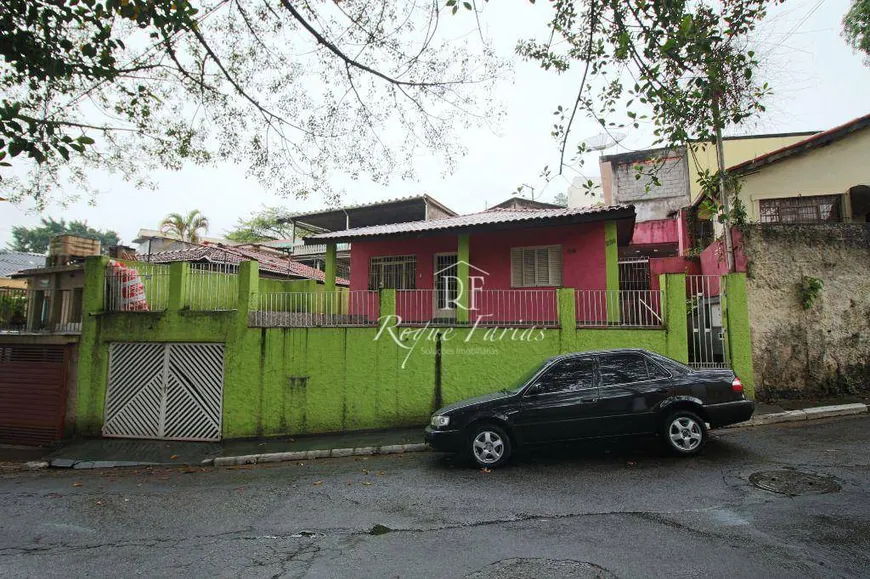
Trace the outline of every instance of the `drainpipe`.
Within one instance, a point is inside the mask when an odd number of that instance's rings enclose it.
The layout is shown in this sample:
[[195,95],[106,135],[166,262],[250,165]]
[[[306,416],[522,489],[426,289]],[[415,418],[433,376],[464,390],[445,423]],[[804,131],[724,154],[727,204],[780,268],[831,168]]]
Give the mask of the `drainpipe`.
[[347,209],[342,209],[346,217],[346,223],[345,230],[350,229],[350,226],[349,215],[346,210]]

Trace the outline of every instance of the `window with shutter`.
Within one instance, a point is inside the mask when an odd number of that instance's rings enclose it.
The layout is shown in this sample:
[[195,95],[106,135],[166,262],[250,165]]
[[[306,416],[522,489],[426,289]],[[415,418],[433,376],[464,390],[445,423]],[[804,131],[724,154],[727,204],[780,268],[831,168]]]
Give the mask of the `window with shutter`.
[[511,283],[512,287],[562,286],[562,257],[561,246],[511,248]]

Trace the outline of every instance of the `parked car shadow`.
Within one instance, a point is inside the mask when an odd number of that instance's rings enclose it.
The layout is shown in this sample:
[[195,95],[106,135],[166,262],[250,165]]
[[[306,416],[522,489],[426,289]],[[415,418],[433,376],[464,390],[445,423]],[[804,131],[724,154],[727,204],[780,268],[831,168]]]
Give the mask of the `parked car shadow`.
[[[640,463],[683,464],[687,461],[699,460],[725,463],[750,459],[756,456],[750,449],[743,445],[731,441],[712,437],[698,457],[690,458],[674,456],[661,443],[658,439],[650,437],[628,437],[621,438],[589,440],[523,449],[516,451],[506,468],[538,468],[551,466],[556,467],[571,464],[584,464],[590,467],[597,466],[633,464]],[[477,468],[471,461],[457,455],[437,453],[434,462],[435,466],[443,468],[455,468],[461,465],[470,468]]]

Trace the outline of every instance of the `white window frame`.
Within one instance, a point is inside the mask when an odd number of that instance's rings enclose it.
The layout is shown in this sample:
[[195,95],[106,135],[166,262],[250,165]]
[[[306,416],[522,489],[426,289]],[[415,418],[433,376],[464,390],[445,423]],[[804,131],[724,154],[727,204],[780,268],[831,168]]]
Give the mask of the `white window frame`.
[[[528,246],[511,248],[510,262],[511,268],[511,287],[517,288],[540,287],[562,287],[563,268],[562,245],[541,245],[539,246]],[[540,275],[542,255],[546,255],[546,280]],[[527,261],[533,262],[533,272],[526,271]],[[531,254],[529,259],[526,254]]]

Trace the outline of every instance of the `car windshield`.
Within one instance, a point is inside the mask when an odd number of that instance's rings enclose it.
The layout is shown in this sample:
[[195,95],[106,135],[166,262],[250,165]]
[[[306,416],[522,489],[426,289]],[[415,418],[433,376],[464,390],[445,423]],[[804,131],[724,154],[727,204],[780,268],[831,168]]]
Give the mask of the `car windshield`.
[[546,365],[550,362],[550,360],[546,360],[541,363],[532,367],[531,369],[522,375],[519,379],[515,381],[513,385],[502,390],[502,392],[509,393],[516,392],[526,385],[529,381],[534,376]]

